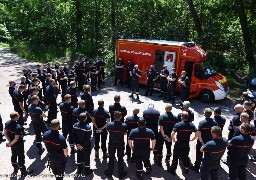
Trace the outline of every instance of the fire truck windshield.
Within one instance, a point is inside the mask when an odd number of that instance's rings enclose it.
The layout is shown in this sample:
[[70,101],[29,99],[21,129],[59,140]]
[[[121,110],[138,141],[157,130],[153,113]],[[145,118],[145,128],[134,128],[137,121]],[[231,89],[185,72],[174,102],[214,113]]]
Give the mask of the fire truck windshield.
[[202,62],[201,63],[203,68],[206,76],[210,77],[218,75],[216,74],[218,73],[214,70],[213,69],[211,65],[206,61]]

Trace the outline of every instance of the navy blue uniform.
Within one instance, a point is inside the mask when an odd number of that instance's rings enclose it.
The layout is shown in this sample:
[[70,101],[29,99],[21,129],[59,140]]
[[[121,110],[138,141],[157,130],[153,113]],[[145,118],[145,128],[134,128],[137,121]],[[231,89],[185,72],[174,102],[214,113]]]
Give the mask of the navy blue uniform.
[[124,141],[124,136],[127,132],[127,126],[126,124],[119,121],[115,121],[113,122],[109,122],[107,126],[107,129],[109,133],[109,146],[108,144],[109,159],[107,173],[108,174],[112,175],[114,167],[114,161],[116,152],[117,150],[118,164],[118,172],[120,177],[123,174],[124,170],[124,159],[123,161],[125,144]]
[[167,91],[167,86],[168,82],[167,78],[169,75],[169,71],[166,69],[162,69],[160,72],[160,76],[163,75],[165,75],[165,77],[160,77],[160,84],[161,92],[161,96],[164,96],[165,99]]
[[134,129],[133,129],[129,135],[129,140],[133,140],[134,149],[133,150],[135,160],[136,164],[136,172],[138,173],[142,173],[143,171],[143,166],[142,162],[143,162],[146,169],[151,169],[150,158],[150,141],[155,139],[155,137],[154,133],[151,129],[144,127],[139,127]]
[[1,114],[0,117],[0,141],[3,141],[3,124]]
[[42,140],[41,133],[45,133],[47,130],[47,129],[43,120],[42,113],[43,115],[43,112],[41,108],[34,104],[30,104],[28,108],[28,111],[30,115],[32,121],[34,132],[36,136],[35,135],[36,146],[40,152],[42,149],[42,143],[41,145]]
[[[20,171],[24,171],[26,170],[25,163],[24,143],[23,138],[22,131],[23,131],[21,126],[16,122],[11,120],[10,120],[5,123],[5,130],[7,133],[8,138],[9,136],[10,141],[12,141],[15,139],[15,135],[19,135],[20,136],[18,141],[14,144],[11,147],[11,153],[12,153],[11,157],[11,161],[12,165],[14,168],[18,168],[18,167],[22,170]],[[17,161],[17,157],[18,159],[18,164]]]
[[[98,128],[102,128],[107,122],[107,119],[111,118],[109,112],[104,109],[103,107],[99,107],[99,108],[94,110],[92,113],[92,117],[94,117],[95,121],[96,124]],[[101,133],[97,133],[96,130],[97,130],[95,126],[94,128],[95,144],[94,150],[97,151],[99,150],[99,143],[101,140],[101,148],[103,152],[103,154],[106,154],[107,150],[106,146],[107,134],[108,134],[106,128],[102,130],[102,132]]]
[[61,88],[62,94],[61,93],[62,99],[63,101],[64,97],[67,93],[67,86],[68,88],[67,83],[68,80],[66,79],[61,79],[63,78],[67,78],[67,75],[64,70],[62,72],[61,70],[58,74],[57,78]]
[[175,79],[173,78],[177,79],[174,81],[170,81],[169,79],[168,83],[167,88],[168,86],[168,90],[169,98],[168,99],[172,101],[172,104],[174,104],[175,100],[175,94],[176,84],[178,77],[177,73],[170,73],[169,77]]
[[[189,109],[190,110],[185,111],[188,112],[189,117],[188,120],[189,121],[191,122],[194,121],[194,112],[193,111]],[[183,121],[181,119],[181,117],[182,113],[179,113],[177,117],[179,122]]]
[[87,119],[88,117],[87,121],[90,122],[91,121],[90,116],[90,115],[86,110],[85,108],[77,107],[79,108],[75,108],[73,111],[72,116],[72,121],[74,125],[75,123],[79,122],[79,115],[82,113],[86,113],[87,115]]
[[132,63],[130,62],[131,63],[127,62],[129,63],[126,65],[126,76],[127,80],[128,88],[131,89],[131,78],[130,73],[133,69],[134,67]]
[[77,101],[78,103],[78,99],[76,91],[77,91],[76,88],[68,87],[67,90],[67,94],[70,94],[71,96],[71,105],[75,108],[79,107],[78,106]]
[[226,118],[223,116],[214,116],[214,118],[218,125],[221,129],[222,131],[223,129],[223,128],[226,122]]
[[94,105],[92,97],[90,93],[86,92],[80,94],[81,100],[84,100],[85,102],[85,108],[87,112],[91,114],[94,109]]
[[18,111],[19,116],[18,123],[22,126],[24,125],[23,112],[23,111],[20,106],[19,103],[22,103],[23,105],[23,97],[22,93],[17,90],[14,90],[12,94],[12,100],[14,107],[14,109],[17,113]]
[[241,134],[243,135],[236,136],[232,138],[230,142],[232,146],[232,148],[230,154],[229,173],[229,178],[230,180],[234,180],[237,178],[239,178],[241,180],[246,180],[246,167],[248,163],[248,155],[254,143],[254,138],[248,134]]
[[135,93],[138,95],[139,93],[139,79],[140,77],[135,74],[141,75],[141,71],[138,69],[134,68],[131,72],[132,73],[131,80],[131,88],[132,94]]
[[65,103],[61,103],[59,106],[62,118],[62,131],[63,135],[65,138],[66,139],[69,134],[69,144],[71,148],[74,148],[74,143],[72,131],[73,125],[72,115],[74,110],[74,107],[70,104]]
[[82,146],[84,148],[80,150],[77,149],[77,161],[78,167],[80,164],[81,166],[84,161],[85,165],[85,170],[91,169],[90,168],[90,163],[91,145],[91,141],[92,129],[90,125],[86,122],[78,122],[74,124],[73,129],[73,135],[75,144],[78,145],[78,144]]
[[[217,126],[217,125],[216,121],[212,118],[207,118],[199,122],[198,131],[201,132],[201,135],[203,143],[207,143],[207,142],[212,140],[211,129],[213,126]],[[203,154],[200,150],[202,146],[202,144],[198,139],[196,146],[196,156],[195,167],[196,169],[200,169],[200,165],[202,161]]]
[[91,90],[93,91],[97,90],[96,87],[98,78],[98,74],[95,74],[98,70],[96,65],[94,64],[90,67],[90,71],[91,83]]
[[249,116],[249,121],[253,120],[254,116],[254,114],[252,110],[244,110],[244,112],[246,112]]
[[[157,110],[153,108],[149,108],[146,110],[144,110],[143,115],[144,118],[146,123],[146,127],[150,129],[155,133],[153,134],[157,137],[155,138],[158,139],[158,121],[160,116],[160,112]],[[157,154],[157,143],[156,146],[154,150],[153,150],[155,157]]]
[[[123,76],[123,68],[116,68],[115,75],[115,83],[114,83],[116,86],[118,78],[120,79],[120,83],[122,87],[123,85],[123,80],[122,82]],[[123,66],[124,65],[122,61],[123,60],[118,60],[116,64],[116,66]]]
[[127,114],[127,112],[126,107],[120,105],[120,103],[114,103],[114,104],[109,106],[109,111],[111,115],[111,121],[114,121],[114,112],[117,111],[121,112],[122,115],[121,122],[124,122],[124,118]]
[[147,73],[147,84],[145,96],[146,95],[147,97],[148,93],[152,96],[154,84],[154,80],[156,77],[157,72],[156,71],[154,68],[149,68],[148,72]]
[[[249,133],[248,134],[252,136],[256,136],[256,130],[254,125],[253,124],[249,124],[249,125],[251,129]],[[238,127],[237,128],[234,133],[234,136],[238,136],[241,135],[240,126]]]
[[202,163],[200,172],[201,174],[201,179],[204,180],[208,180],[209,176],[210,178],[210,175],[212,180],[217,180],[218,178],[218,171],[220,167],[220,161],[222,157],[223,156],[227,146],[227,141],[225,138],[222,138],[218,139],[214,139],[208,142],[202,147],[204,152],[204,157]]
[[177,141],[175,143],[173,153],[173,158],[172,163],[170,169],[171,171],[175,171],[177,168],[178,160],[181,156],[183,161],[184,167],[188,168],[190,165],[189,153],[190,149],[189,143],[190,141],[190,137],[192,133],[197,131],[196,127],[195,126],[192,122],[186,121],[182,121],[180,122],[175,124],[173,128],[173,131],[176,132],[176,137]]
[[[169,139],[174,126],[178,121],[176,116],[175,116],[170,112],[166,112],[166,113],[161,115],[159,118],[159,125],[163,127],[164,133]],[[161,161],[163,156],[163,144],[165,143],[167,151],[166,158],[167,161],[169,161],[171,156],[171,149],[172,141],[168,142],[162,135],[160,131],[159,132],[157,140],[157,155],[159,160]]]
[[190,81],[188,77],[186,76],[184,77],[180,77],[180,80],[185,82],[185,85],[180,84],[180,94],[181,100],[182,102],[187,100],[189,96],[190,88]]
[[48,104],[49,108],[48,117],[48,123],[52,122],[50,121],[57,118],[57,105],[56,101],[58,92],[57,92],[56,88],[51,85],[48,85],[46,88],[46,92],[44,97],[44,101]]
[[66,166],[66,161],[67,161],[65,156],[63,150],[67,148],[67,144],[64,136],[59,134],[60,133],[56,130],[48,130],[50,131],[46,131],[43,136],[43,140],[47,149],[48,153],[48,157],[50,162],[50,166],[55,176],[63,177]]
[[131,155],[131,151],[130,147],[128,143],[129,133],[130,135],[131,130],[138,127],[138,123],[137,125],[139,118],[137,115],[138,114],[133,114],[135,115],[129,116],[127,117],[125,122],[127,125],[127,131],[128,129],[127,136],[127,141],[126,150],[126,154],[129,158]]
[[101,88],[99,87],[103,84],[104,86],[105,82],[105,73],[104,68],[106,64],[103,60],[99,60],[96,64],[98,71],[99,71],[98,76],[98,87]]

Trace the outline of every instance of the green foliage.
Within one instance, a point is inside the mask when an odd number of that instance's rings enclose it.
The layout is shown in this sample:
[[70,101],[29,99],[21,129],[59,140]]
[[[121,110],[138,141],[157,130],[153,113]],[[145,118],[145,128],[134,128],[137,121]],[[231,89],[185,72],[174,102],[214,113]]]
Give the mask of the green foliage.
[[[63,56],[70,56],[72,62],[83,55],[87,55],[93,59],[98,55],[103,57],[108,63],[108,68],[112,69],[115,57],[115,40],[118,35],[124,35],[128,38],[157,39],[163,39],[181,41],[194,41],[205,48],[208,53],[208,58],[217,70],[225,74],[239,71],[245,73],[248,69],[248,63],[245,59],[245,49],[242,34],[241,27],[236,9],[237,6],[234,0],[210,0],[206,1],[198,0],[193,1],[196,10],[202,25],[203,33],[202,37],[198,37],[193,20],[190,13],[188,5],[184,0],[95,0],[88,1],[74,0],[13,0],[11,1],[0,1],[0,26],[5,28],[11,38],[10,43],[13,49],[24,57],[41,61],[45,61],[57,59]],[[253,0],[248,3],[244,3],[248,21],[248,25],[254,45],[256,40],[256,7]],[[0,36],[4,33],[0,28]],[[256,53],[256,47],[253,52]]]

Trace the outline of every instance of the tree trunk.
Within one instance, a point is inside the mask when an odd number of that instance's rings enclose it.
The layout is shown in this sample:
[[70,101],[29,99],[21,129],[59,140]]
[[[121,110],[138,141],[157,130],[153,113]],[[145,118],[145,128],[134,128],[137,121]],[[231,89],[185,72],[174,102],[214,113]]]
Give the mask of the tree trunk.
[[75,16],[76,32],[76,48],[79,52],[81,50],[82,38],[82,30],[81,25],[82,23],[83,13],[81,9],[81,2],[80,0],[76,0],[75,3]]
[[255,61],[253,49],[253,45],[252,40],[248,26],[247,18],[244,7],[243,0],[235,0],[237,7],[237,11],[238,13],[241,26],[244,43],[245,47],[246,59],[248,62],[249,66],[249,70],[252,74],[253,70],[256,70],[255,67]]
[[[111,0],[111,22],[112,38],[112,44],[111,42],[112,46],[112,50],[113,54],[115,54],[116,40],[117,35],[116,32],[116,16],[115,7],[116,9],[115,4],[116,1],[115,0]],[[115,64],[115,61],[114,62]]]
[[189,4],[189,9],[192,17],[195,24],[195,27],[199,38],[203,37],[202,36],[203,30],[202,25],[197,13],[193,3],[193,0],[187,0],[188,6]]

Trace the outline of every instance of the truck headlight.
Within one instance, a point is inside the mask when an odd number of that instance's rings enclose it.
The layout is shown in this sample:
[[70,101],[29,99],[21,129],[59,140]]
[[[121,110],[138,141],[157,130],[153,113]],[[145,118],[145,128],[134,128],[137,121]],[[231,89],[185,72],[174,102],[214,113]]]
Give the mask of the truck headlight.
[[216,81],[215,82],[216,86],[221,90],[224,90],[224,88],[220,82]]

